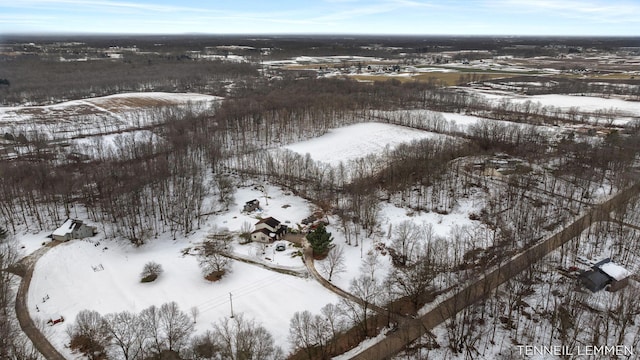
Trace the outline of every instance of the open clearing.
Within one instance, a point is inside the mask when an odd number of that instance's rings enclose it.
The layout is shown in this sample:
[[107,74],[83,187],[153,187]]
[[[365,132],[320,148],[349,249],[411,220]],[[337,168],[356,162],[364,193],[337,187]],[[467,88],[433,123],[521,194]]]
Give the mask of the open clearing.
[[[37,262],[29,292],[28,306],[33,318],[46,320],[50,315],[60,314],[66,318],[66,323],[48,328],[47,337],[69,359],[75,358],[65,346],[69,341],[64,329],[73,322],[77,313],[85,309],[95,310],[102,314],[123,311],[139,312],[149,306],[175,301],[186,314],[194,306],[200,310],[195,329],[199,333],[211,328],[212,323],[231,314],[229,293],[233,295],[233,309],[235,314],[241,313],[263,324],[274,337],[277,345],[288,351],[290,346],[287,339],[290,319],[296,311],[310,310],[317,313],[324,304],[337,302],[338,297],[311,279],[286,275],[254,265],[233,260],[231,273],[217,282],[208,282],[202,276],[195,256],[184,252],[204,239],[208,233],[226,228],[236,232],[244,221],[255,224],[257,216],[273,216],[286,222],[309,215],[308,203],[303,199],[282,193],[276,188],[268,186],[269,206],[262,200],[263,211],[252,214],[240,214],[241,205],[234,205],[226,212],[208,222],[202,229],[186,238],[172,239],[166,234],[138,248],[134,247],[125,240],[106,240],[100,235],[89,239],[72,241],[53,248]],[[235,253],[249,256],[262,263],[271,263],[281,268],[303,268],[301,257],[290,257],[296,250],[290,246],[284,252],[275,252],[270,245],[264,255],[257,253],[255,245],[236,245]],[[164,272],[154,283],[141,284],[139,275],[145,263],[154,261],[162,265]],[[263,193],[250,187],[238,189],[238,203],[258,197]],[[26,235],[21,239],[29,252],[36,249],[37,237]]]
[[361,123],[328,130],[327,134],[313,139],[285,146],[284,148],[303,155],[308,153],[313,160],[327,163],[334,166],[371,155],[381,153],[386,147],[393,148],[400,144],[422,139],[438,137],[442,135],[395,125],[380,123]]
[[149,93],[128,93],[88,99],[63,102],[52,105],[40,106],[0,107],[0,131],[4,133],[8,132],[16,136],[21,133],[25,134],[35,131],[47,134],[51,139],[76,137],[125,131],[155,124],[161,117],[153,116],[153,111],[162,106],[185,106],[196,112],[201,112],[208,109],[221,98],[207,95],[191,93],[174,93],[151,92]]

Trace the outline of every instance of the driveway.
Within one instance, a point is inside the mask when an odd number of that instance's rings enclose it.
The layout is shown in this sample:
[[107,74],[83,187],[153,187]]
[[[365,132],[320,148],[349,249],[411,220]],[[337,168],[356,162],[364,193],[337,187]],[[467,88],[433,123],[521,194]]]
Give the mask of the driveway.
[[36,262],[42,256],[51,248],[61,243],[57,241],[53,241],[44,246],[21,260],[18,265],[19,271],[15,272],[22,278],[16,297],[15,310],[20,326],[25,334],[29,337],[35,348],[41,353],[43,357],[49,360],[65,360],[64,356],[61,355],[42,333],[36,325],[30,315],[27,304],[27,299],[29,288]]

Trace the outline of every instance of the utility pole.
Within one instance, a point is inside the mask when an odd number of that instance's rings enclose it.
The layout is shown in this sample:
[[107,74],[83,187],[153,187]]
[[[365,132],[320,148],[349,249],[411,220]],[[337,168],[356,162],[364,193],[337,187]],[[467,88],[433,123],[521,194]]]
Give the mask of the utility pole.
[[230,318],[233,318],[234,317],[233,310],[232,295],[231,291],[229,294],[230,298],[230,304],[231,314]]

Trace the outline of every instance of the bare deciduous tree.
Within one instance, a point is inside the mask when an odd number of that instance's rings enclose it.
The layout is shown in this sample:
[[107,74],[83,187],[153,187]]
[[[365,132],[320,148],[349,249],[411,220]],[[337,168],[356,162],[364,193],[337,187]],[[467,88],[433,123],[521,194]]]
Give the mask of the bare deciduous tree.
[[228,246],[225,242],[217,240],[211,240],[213,241],[208,241],[203,244],[203,249],[200,255],[198,255],[198,259],[199,265],[204,276],[211,281],[219,280],[230,269],[231,261],[228,256]]
[[182,348],[186,343],[194,330],[193,324],[187,314],[180,310],[176,302],[170,302],[164,304],[160,307],[159,318],[160,331],[162,332],[169,351],[173,351],[179,353]]
[[359,327],[363,335],[368,335],[370,331],[368,319],[371,315],[371,305],[376,305],[382,301],[384,296],[384,288],[376,279],[366,274],[360,276],[352,280],[349,289],[352,294],[362,300],[361,302],[354,302],[345,299],[341,300],[342,307],[345,309],[345,314],[351,321],[352,325]]
[[338,275],[346,270],[346,266],[344,254],[344,248],[339,244],[332,247],[329,251],[327,257],[323,261],[319,262],[320,268],[328,277],[328,281],[332,281],[332,275]]
[[84,354],[91,360],[98,360],[106,357],[106,348],[110,340],[110,336],[103,318],[97,311],[83,310],[77,314],[75,323],[67,329],[67,333],[71,341],[69,347]]
[[111,339],[110,344],[117,349],[118,354],[126,360],[141,359],[145,332],[140,319],[136,314],[126,311],[104,315],[104,320],[107,332],[109,333]]
[[214,324],[212,335],[218,348],[221,358],[233,360],[266,359],[280,359],[283,355],[281,349],[274,344],[274,340],[271,334],[261,325],[252,320],[245,320],[243,314],[237,314],[232,318],[226,318]]
[[162,266],[155,262],[152,261],[148,262],[144,265],[143,270],[140,275],[141,277],[141,282],[151,282],[155,280],[163,271]]

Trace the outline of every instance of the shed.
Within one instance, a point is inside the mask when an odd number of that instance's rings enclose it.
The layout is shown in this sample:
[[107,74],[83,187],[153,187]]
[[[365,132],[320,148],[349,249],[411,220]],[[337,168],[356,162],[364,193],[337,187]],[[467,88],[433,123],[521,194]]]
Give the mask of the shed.
[[251,212],[259,208],[260,207],[260,203],[259,200],[255,199],[246,202],[243,207],[243,211],[246,212]]

